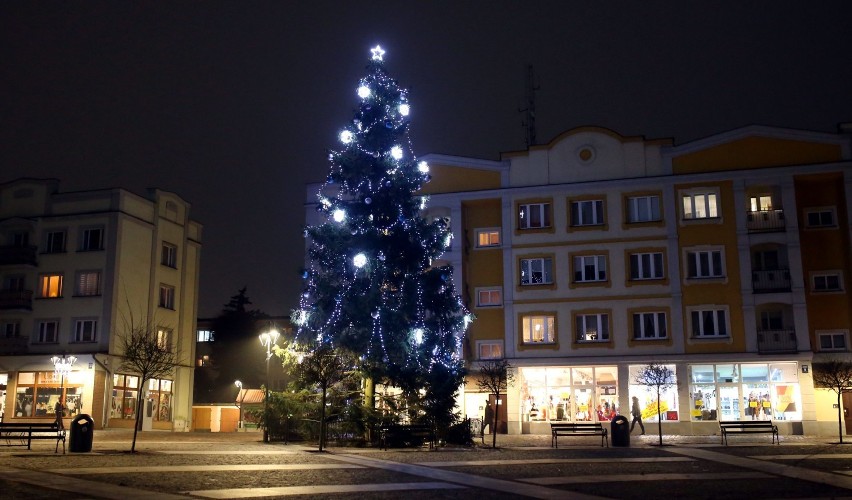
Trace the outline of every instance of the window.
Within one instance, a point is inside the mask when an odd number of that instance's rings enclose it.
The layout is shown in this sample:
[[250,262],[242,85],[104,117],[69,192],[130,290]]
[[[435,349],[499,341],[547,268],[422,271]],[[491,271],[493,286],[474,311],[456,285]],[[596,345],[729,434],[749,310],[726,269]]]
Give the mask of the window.
[[760,311],[760,329],[764,331],[776,331],[783,330],[783,313],[779,310]]
[[17,320],[12,320],[4,323],[2,329],[3,336],[8,339],[21,337],[21,322]]
[[209,355],[204,355],[198,358],[197,359],[197,365],[198,367],[202,367],[211,366],[210,358]]
[[541,316],[525,316],[522,318],[523,340],[523,344],[538,343],[554,343],[556,338],[555,325],[555,316],[549,315],[543,315]]
[[724,276],[724,272],[722,254],[721,250],[711,250],[707,251],[695,251],[687,252],[687,263],[688,267],[687,274],[688,278],[716,278]]
[[587,201],[572,201],[570,205],[571,213],[571,226],[604,225],[604,212],[602,200],[589,200]]
[[82,236],[80,244],[80,251],[94,251],[103,249],[103,228],[87,228],[82,230]]
[[827,332],[827,333],[818,333],[819,338],[820,348],[821,351],[846,351],[848,345],[845,332]]
[[726,321],[726,311],[722,309],[705,309],[701,310],[691,310],[691,326],[692,336],[697,338],[706,337],[727,337],[728,333]]
[[171,421],[171,415],[172,381],[164,379],[151,379],[148,383],[148,399],[153,403],[152,412],[153,420],[158,421]]
[[174,310],[175,296],[175,288],[171,286],[165,285],[160,285],[159,302],[159,307],[170,309]]
[[480,248],[487,247],[496,247],[501,245],[501,235],[499,229],[481,229],[476,231],[476,247]]
[[536,258],[532,259],[520,259],[520,285],[531,285],[548,284],[552,283],[552,259],[548,258]]
[[9,291],[21,291],[25,290],[25,276],[19,275],[10,275],[5,278],[4,282],[4,290]]
[[210,342],[214,340],[214,335],[212,331],[208,330],[197,330],[197,342]]
[[652,252],[650,253],[638,253],[630,255],[630,273],[631,280],[638,280],[661,279],[664,277],[663,264],[663,256],[662,252]]
[[841,278],[840,273],[826,273],[822,274],[815,274],[812,276],[813,286],[813,291],[819,292],[832,291],[838,291],[842,290],[841,285]]
[[633,314],[633,335],[635,340],[652,339],[663,339],[667,337],[666,314],[663,312],[645,312]]
[[602,255],[593,255],[591,256],[575,256],[573,260],[574,262],[574,282],[598,282],[607,280],[606,269],[606,258]]
[[29,244],[29,233],[25,231],[16,231],[11,234],[11,246],[20,248],[21,247],[27,247]]
[[48,231],[45,236],[45,240],[44,253],[60,253],[65,252],[65,247],[66,235],[65,231]]
[[769,195],[759,195],[750,197],[750,211],[754,212],[763,211],[769,211],[773,210],[772,197]]
[[164,242],[162,245],[161,256],[161,264],[173,268],[177,268],[177,246]]
[[478,347],[478,358],[482,360],[491,359],[502,359],[503,355],[502,342],[496,341],[482,341],[477,343]]
[[157,331],[157,347],[162,350],[167,352],[171,351],[171,330],[163,328],[159,328]]
[[686,194],[682,196],[683,208],[683,219],[695,219],[714,218],[718,217],[717,196],[716,192],[705,193],[696,193]]
[[657,221],[661,220],[660,203],[660,197],[655,195],[653,196],[628,197],[627,202],[628,223],[633,223]]
[[97,339],[97,320],[87,319],[85,320],[77,320],[75,323],[74,342],[95,342]]
[[82,384],[78,380],[78,372],[75,370],[63,380],[55,371],[43,372],[18,372],[14,398],[15,409],[13,414],[10,407],[6,407],[6,419],[11,416],[20,417],[31,417],[55,420],[55,403],[60,400],[64,400],[67,411],[66,417],[73,417],[81,413],[83,409],[81,397],[83,392]]
[[497,307],[502,306],[502,289],[477,289],[477,307]]
[[59,324],[58,320],[45,320],[37,323],[37,337],[35,340],[36,343],[54,343],[58,342],[58,330]]
[[601,314],[581,314],[576,316],[575,321],[575,325],[577,338],[577,342],[583,343],[586,342],[605,342],[609,341],[609,329],[608,314],[603,313]]
[[533,204],[523,204],[519,205],[518,222],[518,228],[521,229],[547,228],[551,226],[550,215],[550,203],[535,203]]
[[[681,414],[678,395],[679,387],[677,376],[677,368],[675,364],[663,364],[657,361],[661,367],[667,371],[660,373],[673,384],[666,388],[661,387],[659,397],[655,386],[640,384],[639,380],[650,382],[647,379],[643,380],[643,374],[649,365],[628,365],[628,392],[626,400],[629,402],[635,399],[642,418],[645,422],[661,422],[679,421]],[[632,408],[632,404],[622,412],[625,413]]]
[[833,227],[836,225],[834,212],[834,208],[822,208],[820,209],[812,209],[806,211],[806,221],[807,227],[815,228],[822,227]]
[[62,298],[62,290],[63,274],[46,274],[39,277],[39,296],[42,298]]
[[83,272],[78,272],[76,280],[76,287],[75,296],[97,296],[101,294],[100,286],[101,280],[99,271],[85,271]]
[[112,399],[110,413],[110,418],[125,419],[134,419],[136,414],[136,400],[139,384],[139,377],[130,375],[113,374],[113,384]]

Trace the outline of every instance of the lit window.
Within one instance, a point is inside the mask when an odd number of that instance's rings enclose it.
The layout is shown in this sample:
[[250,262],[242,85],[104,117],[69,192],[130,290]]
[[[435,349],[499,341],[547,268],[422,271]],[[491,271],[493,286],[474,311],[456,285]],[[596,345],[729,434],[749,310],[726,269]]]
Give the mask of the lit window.
[[659,196],[642,196],[638,197],[631,197],[627,199],[628,222],[632,223],[657,221],[661,220],[660,204],[660,200]]
[[845,332],[828,332],[824,333],[819,333],[819,342],[821,351],[846,351],[848,348],[848,344]]
[[501,245],[500,230],[496,229],[482,229],[476,231],[476,246],[480,248],[485,247],[495,247]]
[[667,337],[666,316],[665,312],[644,312],[633,314],[633,333],[634,339],[640,340],[645,339],[663,339]]
[[724,270],[721,250],[710,250],[708,251],[697,251],[687,252],[687,278],[716,278],[724,276]]
[[575,256],[573,260],[574,266],[574,282],[598,282],[607,280],[606,265],[606,258],[602,255],[594,255],[592,256]]
[[575,321],[575,325],[577,341],[581,343],[588,342],[606,342],[610,340],[609,331],[609,327],[608,314],[603,313],[601,314],[581,314],[576,316]]
[[56,320],[49,320],[47,321],[40,321],[38,324],[38,329],[36,343],[56,343],[58,340],[58,332],[59,322]]
[[812,277],[813,287],[813,291],[819,292],[836,291],[842,291],[841,282],[841,275],[838,273],[825,273],[823,274],[814,274]]
[[482,342],[478,342],[478,358],[482,360],[491,359],[502,359],[503,355],[502,342],[488,341],[484,341]]
[[723,309],[702,309],[700,310],[692,310],[690,315],[692,336],[697,338],[706,337],[727,337],[726,311]]
[[161,251],[161,264],[173,268],[177,268],[177,246],[167,243],[163,243]]
[[525,316],[522,318],[523,338],[523,343],[554,343],[556,335],[555,328],[555,316],[548,315],[546,316]]
[[663,256],[662,252],[652,252],[650,253],[638,253],[630,255],[630,273],[631,280],[638,280],[661,279],[664,277],[663,264]]
[[209,330],[197,330],[197,342],[209,342],[213,341],[213,332]]
[[92,342],[96,341],[97,329],[97,320],[77,320],[75,323],[75,327],[74,342]]
[[90,251],[103,250],[103,228],[87,228],[82,231],[80,246],[81,251]]
[[157,345],[159,349],[166,351],[171,351],[171,330],[160,328],[157,331]]
[[520,285],[531,285],[548,284],[552,283],[552,259],[548,258],[536,258],[532,259],[520,259]]
[[77,273],[76,286],[76,290],[75,294],[78,296],[97,296],[101,294],[100,287],[100,272],[96,271],[86,271]]
[[63,274],[46,274],[39,277],[39,293],[41,298],[61,298],[62,294]]
[[502,306],[502,293],[501,289],[479,289],[477,292],[477,307],[497,307]]
[[159,302],[160,307],[173,310],[175,307],[175,288],[171,286],[165,285],[160,285]]
[[66,235],[65,231],[50,231],[46,233],[44,252],[47,253],[60,253],[65,252],[65,247]]
[[761,195],[757,196],[752,196],[750,199],[750,211],[754,212],[765,211],[769,211],[773,210],[772,196],[767,195]]
[[834,208],[822,208],[820,209],[814,209],[806,210],[806,221],[807,227],[813,228],[826,227],[832,227],[836,226],[834,211]]
[[708,193],[696,193],[686,194],[682,196],[683,208],[683,219],[697,219],[714,218],[718,217],[717,196],[715,192]]
[[534,204],[525,204],[519,205],[518,220],[518,229],[527,229],[546,228],[551,226],[550,215],[550,203],[536,203]]
[[572,201],[570,205],[571,213],[571,226],[604,225],[604,217],[603,200],[589,200],[587,201]]

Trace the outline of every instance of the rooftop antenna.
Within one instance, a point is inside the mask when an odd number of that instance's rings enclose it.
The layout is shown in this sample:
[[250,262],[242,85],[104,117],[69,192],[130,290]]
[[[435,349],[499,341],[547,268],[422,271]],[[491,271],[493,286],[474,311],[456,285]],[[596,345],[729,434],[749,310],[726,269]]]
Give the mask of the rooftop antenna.
[[533,65],[528,64],[526,68],[526,79],[525,90],[526,108],[518,111],[527,113],[525,119],[522,123],[526,133],[525,140],[527,148],[537,144],[535,118],[535,91],[541,88],[535,85]]

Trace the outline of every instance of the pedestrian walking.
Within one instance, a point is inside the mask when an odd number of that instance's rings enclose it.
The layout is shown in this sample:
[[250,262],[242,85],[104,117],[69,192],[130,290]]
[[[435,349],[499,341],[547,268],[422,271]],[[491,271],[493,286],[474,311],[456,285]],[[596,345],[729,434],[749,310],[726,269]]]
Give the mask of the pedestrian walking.
[[645,435],[645,430],[639,405],[638,397],[634,396],[632,399],[632,404],[631,413],[633,417],[630,430],[631,434],[637,421],[641,429],[641,435]]
[[64,407],[61,400],[57,400],[55,406],[55,412],[56,422],[55,422],[59,430],[64,430],[63,415],[64,417]]

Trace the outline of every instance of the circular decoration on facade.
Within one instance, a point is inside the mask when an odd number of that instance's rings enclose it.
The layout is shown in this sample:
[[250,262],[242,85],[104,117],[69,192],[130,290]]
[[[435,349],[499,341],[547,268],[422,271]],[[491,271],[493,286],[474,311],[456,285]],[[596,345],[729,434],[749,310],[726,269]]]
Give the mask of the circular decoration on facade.
[[577,155],[581,163],[587,164],[592,162],[595,157],[595,151],[593,147],[588,145],[586,145],[579,148]]

